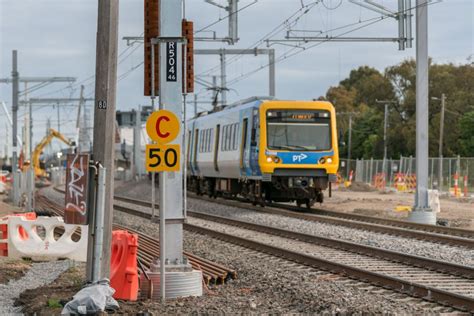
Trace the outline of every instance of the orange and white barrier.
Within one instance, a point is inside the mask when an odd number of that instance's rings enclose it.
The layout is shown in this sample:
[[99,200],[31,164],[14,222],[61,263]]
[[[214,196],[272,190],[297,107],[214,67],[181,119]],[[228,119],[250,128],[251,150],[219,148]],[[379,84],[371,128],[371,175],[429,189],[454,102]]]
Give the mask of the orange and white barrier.
[[0,193],[4,193],[5,191],[6,184],[7,180],[7,178],[6,174],[1,171],[0,172]]
[[[24,213],[12,214],[5,216],[0,219],[0,256],[8,256],[8,241],[7,243],[8,237],[8,218],[12,216],[21,216],[28,220],[32,220],[36,219],[36,213],[32,212],[27,212],[29,213]],[[23,228],[24,227],[19,227],[18,230],[18,234],[19,234],[21,238],[26,239],[28,238],[28,234],[26,232]],[[1,242],[3,240],[6,242]]]
[[[73,260],[86,262],[87,258],[87,247],[88,225],[83,225],[65,224],[62,217],[39,217],[33,220],[29,220],[24,216],[8,216],[7,219],[0,221],[0,225],[8,225],[7,234],[0,242],[4,249],[6,242],[8,245],[8,257],[15,258],[30,258],[33,260],[43,260],[47,261],[68,258]],[[73,241],[72,236],[79,228],[82,235],[78,236],[79,240]],[[55,232],[56,227],[60,229],[64,232],[60,237],[56,239]]]
[[459,177],[458,173],[455,173],[454,176],[454,196],[457,197],[458,197],[459,193],[458,181]]
[[123,230],[117,230],[112,232],[112,245],[110,277],[110,286],[115,289],[114,298],[117,299],[136,301],[138,296],[139,283],[138,278],[137,260],[138,236]]

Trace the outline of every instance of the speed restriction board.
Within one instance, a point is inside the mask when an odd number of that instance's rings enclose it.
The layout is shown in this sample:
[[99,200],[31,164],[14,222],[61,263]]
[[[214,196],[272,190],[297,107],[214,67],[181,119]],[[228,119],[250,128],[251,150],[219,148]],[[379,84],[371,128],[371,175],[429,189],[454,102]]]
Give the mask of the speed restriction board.
[[178,119],[174,113],[166,110],[160,110],[152,113],[148,118],[146,126],[147,133],[151,139],[158,143],[146,145],[146,159],[145,163],[147,172],[180,171],[180,144],[168,144],[178,136],[180,127]]
[[159,145],[161,144],[147,144],[146,147],[146,170],[150,172],[173,171],[180,171],[180,146],[177,144]]

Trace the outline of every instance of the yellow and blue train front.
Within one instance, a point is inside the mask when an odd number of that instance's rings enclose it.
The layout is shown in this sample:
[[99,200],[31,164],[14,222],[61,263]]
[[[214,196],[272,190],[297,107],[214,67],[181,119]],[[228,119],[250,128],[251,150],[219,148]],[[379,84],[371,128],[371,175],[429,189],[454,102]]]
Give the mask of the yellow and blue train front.
[[263,104],[260,110],[260,139],[259,162],[263,180],[266,184],[265,195],[271,194],[270,199],[276,201],[288,201],[295,200],[299,202],[322,202],[323,197],[322,192],[328,187],[328,183],[336,181],[339,161],[338,154],[335,112],[334,107],[329,102],[317,101],[286,102],[282,101],[270,101]]

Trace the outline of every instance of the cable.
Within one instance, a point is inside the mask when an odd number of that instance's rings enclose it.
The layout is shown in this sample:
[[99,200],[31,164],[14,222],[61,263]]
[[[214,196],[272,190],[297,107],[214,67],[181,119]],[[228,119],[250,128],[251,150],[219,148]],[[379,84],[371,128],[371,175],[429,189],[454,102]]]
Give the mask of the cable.
[[[269,38],[279,32],[285,27],[295,24],[302,16],[306,14],[315,6],[321,1],[319,0],[310,3],[305,5],[300,8],[294,12],[288,17],[266,34],[258,40],[246,48],[249,49],[257,46],[264,42],[268,38]],[[243,57],[243,53],[234,55],[226,61],[226,66],[227,66],[238,60]],[[197,76],[204,76],[215,71],[220,68],[220,65],[211,68],[196,75]],[[298,14],[299,12],[300,14],[298,17],[294,18]],[[295,19],[290,22],[293,18]]]
[[[360,22],[357,22],[357,24],[364,23],[370,21],[372,22],[364,25],[337,35],[325,41],[319,42],[315,44],[305,48],[292,54],[288,54],[288,52],[277,58],[274,63],[275,64],[283,60],[287,59],[303,52],[310,49],[323,44],[327,42],[331,41],[332,38],[336,38],[353,32],[371,25],[379,22],[388,18],[387,16],[383,16],[379,17],[373,18]],[[241,75],[227,82],[227,86],[229,86],[248,77],[253,74],[269,66],[271,64],[267,62],[267,64],[247,73]],[[405,9],[404,12],[415,9],[419,6],[415,5],[414,7]],[[430,2],[432,3],[421,4],[424,5],[432,5],[440,2]],[[323,33],[332,32],[334,30],[328,30]],[[348,26],[339,27],[336,29],[342,29]],[[401,12],[396,12],[398,14],[403,13]]]
[[241,11],[257,3],[259,1],[257,0],[253,0],[255,1],[239,9],[235,12],[231,13],[228,15],[219,19],[204,27],[194,32],[194,35],[203,31],[216,24],[217,24],[222,21],[234,14],[236,14]]
[[340,0],[340,1],[335,7],[331,8],[327,6],[326,7],[325,0],[322,0],[322,5],[328,10],[335,10],[341,6],[342,4],[342,0]]

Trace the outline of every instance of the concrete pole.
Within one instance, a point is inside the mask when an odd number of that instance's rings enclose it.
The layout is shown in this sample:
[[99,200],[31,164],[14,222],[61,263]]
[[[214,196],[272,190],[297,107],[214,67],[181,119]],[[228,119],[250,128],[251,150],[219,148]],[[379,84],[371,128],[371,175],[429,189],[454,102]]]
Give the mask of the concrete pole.
[[385,103],[384,108],[384,136],[383,134],[384,148],[383,161],[382,168],[382,172],[385,176],[386,169],[387,153],[387,136],[388,116],[388,105],[389,104]]
[[[96,49],[96,72],[95,93],[94,126],[93,149],[93,157],[95,161],[99,161],[106,170],[109,176],[106,177],[104,200],[104,218],[102,262],[100,270],[99,278],[110,278],[110,259],[113,213],[114,170],[115,138],[115,112],[116,98],[117,64],[118,26],[119,0],[98,0],[98,15]],[[88,264],[92,263],[89,256]],[[91,280],[91,275],[88,275],[88,280]],[[95,236],[89,236],[90,239],[95,238]]]
[[416,110],[416,174],[417,182],[416,186],[415,205],[408,219],[413,222],[428,224],[436,224],[436,214],[430,209],[428,201],[428,126],[428,67],[428,9],[427,0],[417,0],[416,13]]
[[349,113],[349,126],[348,145],[348,154],[347,156],[348,158],[346,170],[346,177],[348,180],[349,176],[350,170],[351,150],[352,134],[352,113]]
[[274,49],[270,49],[268,54],[269,58],[269,95],[274,97],[276,95],[276,91],[275,72],[275,51]]
[[438,175],[438,187],[439,191],[442,191],[443,183],[443,177],[442,173],[443,171],[443,143],[444,125],[445,107],[445,103],[446,97],[444,93],[441,96],[441,107],[440,128],[439,149],[439,161],[438,168],[439,166]]
[[220,52],[221,75],[221,95],[222,105],[226,105],[227,103],[227,96],[226,77],[226,54],[225,49],[221,49]]
[[18,205],[19,201],[19,178],[17,174],[18,166],[18,158],[17,154],[18,150],[17,135],[17,117],[18,105],[19,77],[17,61],[17,51],[13,49],[12,54],[12,173],[14,177],[12,200],[15,205]]
[[[184,126],[181,126],[178,135],[172,142],[181,146],[180,161],[180,170],[173,172],[160,172],[160,255],[164,255],[160,261],[160,275],[164,275],[165,267],[178,269],[185,264],[183,257],[183,225],[185,212],[183,208],[184,180],[184,156],[186,151],[183,145]],[[176,69],[181,69],[182,57],[182,44],[175,41],[168,41],[160,45],[160,77],[159,84],[160,98],[159,103],[160,109],[165,109],[174,113],[177,117],[179,122],[182,122],[183,114],[182,89],[182,72],[177,70],[175,79],[170,79],[167,74],[171,64],[176,64]],[[160,38],[182,38],[182,0],[174,1],[160,1]],[[163,301],[165,296],[164,282],[159,283]],[[176,55],[175,62],[172,60]],[[167,278],[163,277],[161,281]]]

